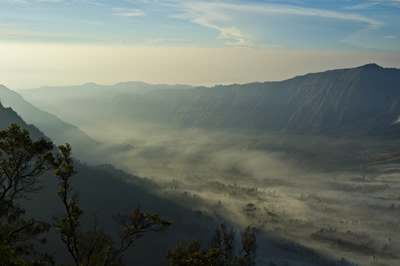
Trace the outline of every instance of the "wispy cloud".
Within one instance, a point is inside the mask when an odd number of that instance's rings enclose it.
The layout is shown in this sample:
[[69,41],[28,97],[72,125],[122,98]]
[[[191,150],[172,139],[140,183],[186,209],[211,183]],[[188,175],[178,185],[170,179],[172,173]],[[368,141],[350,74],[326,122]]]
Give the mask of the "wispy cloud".
[[100,6],[104,6],[106,5],[105,3],[94,0],[80,0],[83,2],[89,4]]
[[156,39],[150,39],[146,40],[141,44],[146,45],[161,45],[179,43],[190,43],[191,41],[185,39],[175,38],[158,38]]
[[97,0],[7,0],[12,3],[23,4],[54,4],[80,4],[78,3],[90,4],[94,5],[103,6],[106,4]]
[[[308,43],[313,47],[327,45],[344,47],[341,41],[347,37],[361,32],[365,33],[366,39],[370,38],[381,39],[386,35],[398,35],[395,29],[387,30],[383,33],[376,30],[384,25],[384,20],[389,27],[393,21],[382,16],[378,17],[371,12],[363,12],[362,8],[372,8],[377,5],[385,5],[387,10],[389,5],[400,5],[400,0],[341,1],[340,3],[363,3],[359,5],[344,7],[340,4],[318,5],[318,9],[311,1],[286,0],[282,1],[208,0],[119,0],[115,1],[97,0],[0,0],[15,3],[41,4],[46,8],[36,11],[29,9],[24,10],[32,21],[32,25],[53,10],[60,15],[60,20],[54,21],[64,28],[72,16],[74,24],[82,14],[88,14],[80,20],[85,22],[80,31],[70,33],[78,35],[86,30],[84,24],[106,24],[110,27],[99,27],[99,31],[109,39],[119,39],[121,18],[134,18],[146,16],[146,19],[156,22],[148,24],[149,30],[139,31],[135,38],[126,38],[126,41],[139,42],[149,39],[166,38],[169,34],[174,38],[191,39],[192,42],[205,43],[216,43],[244,47],[251,46],[264,47],[276,44],[282,47],[308,47]],[[34,28],[42,32],[55,32],[43,23],[37,23]],[[165,23],[169,31],[165,32],[158,27],[154,27],[155,23]],[[16,4],[10,5],[13,12],[20,12]],[[91,39],[96,33],[87,34]],[[198,30],[198,34],[193,34],[192,30]],[[92,5],[98,5],[95,12]],[[18,18],[9,21],[18,22]],[[68,4],[68,9],[62,10]],[[25,19],[21,24],[27,23]],[[147,23],[142,25],[147,28]],[[76,13],[72,10],[80,10]]]
[[376,2],[387,5],[391,6],[398,7],[400,8],[400,0],[376,0]]
[[394,35],[388,35],[383,37],[385,39],[395,39],[398,37]]
[[370,8],[379,4],[379,2],[368,2],[364,3],[356,5],[349,6],[345,6],[344,9],[348,10],[352,10],[365,9]]
[[12,2],[17,3],[63,3],[67,1],[63,0],[12,0]]
[[400,8],[400,0],[371,0],[364,3],[355,5],[345,6],[344,9],[349,10],[358,10],[371,8],[378,5],[383,5],[387,6],[396,7]]
[[104,25],[104,22],[99,20],[98,21],[82,20],[81,22],[85,24],[94,25]]
[[15,24],[0,24],[0,35],[2,40],[11,40],[28,39],[45,38],[50,36],[46,34],[28,26],[21,25]]
[[224,26],[220,26],[216,23],[214,23],[206,16],[199,16],[192,19],[190,20],[193,22],[203,26],[206,27],[219,31],[219,35],[217,38],[222,40],[226,40],[226,44],[231,45],[245,46],[249,46],[251,45],[251,41],[247,39],[243,33],[236,27],[232,26],[228,27]]
[[97,0],[9,0],[9,2],[16,3],[33,3],[40,4],[53,3],[58,4],[56,3],[71,4],[77,4],[82,3],[96,5],[103,6],[106,4]]
[[144,16],[145,14],[142,10],[138,9],[134,9],[118,8],[113,8],[113,11],[116,12],[112,14],[116,16],[131,17]]
[[[176,18],[186,19],[203,26],[219,31],[218,39],[227,39],[227,44],[248,45],[252,43],[251,39],[241,26],[245,23],[243,18],[266,18],[272,15],[276,15],[289,17],[313,17],[320,20],[329,19],[359,23],[364,24],[366,29],[375,29],[383,25],[383,22],[356,13],[346,12],[342,12],[324,9],[299,7],[294,5],[279,5],[259,3],[260,4],[252,3],[216,2],[194,1],[171,0],[164,2],[164,4],[173,7],[174,11],[179,13],[172,16]],[[153,3],[159,3],[157,0]]]
[[[108,40],[107,37],[98,36],[94,37],[89,36],[85,35],[81,35],[64,31],[56,31],[48,29],[39,28],[35,26],[23,25],[25,24],[0,23],[0,42],[4,41],[8,42],[9,41],[27,41],[28,43],[43,42],[62,43],[66,41],[71,43],[78,42],[103,42]],[[90,24],[97,26],[102,25],[103,22],[99,21],[80,21],[81,23]]]

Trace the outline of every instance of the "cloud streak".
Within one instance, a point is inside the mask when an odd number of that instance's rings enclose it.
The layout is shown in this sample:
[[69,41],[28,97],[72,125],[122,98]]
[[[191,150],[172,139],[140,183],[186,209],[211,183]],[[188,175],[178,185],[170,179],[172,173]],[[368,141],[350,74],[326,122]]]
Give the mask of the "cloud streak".
[[77,4],[82,3],[96,5],[100,6],[104,6],[106,4],[101,2],[100,2],[97,0],[9,0],[9,2],[20,4],[29,4],[27,3],[34,4]]
[[144,16],[145,14],[142,10],[138,9],[134,9],[118,8],[113,8],[113,11],[116,12],[112,14],[115,16],[129,17],[133,17]]
[[12,2],[17,3],[63,3],[67,1],[63,0],[12,0]]
[[351,10],[358,10],[371,8],[378,5],[382,5],[400,8],[400,1],[398,0],[374,0],[372,1],[368,1],[364,3],[356,5],[348,6],[344,7],[344,9]]
[[24,38],[40,38],[47,37],[49,36],[43,33],[25,26],[14,24],[0,24],[0,33],[1,39],[6,40],[4,39],[12,40]]
[[[366,43],[371,44],[370,48],[388,49],[396,44],[382,37],[391,35],[398,36],[397,19],[391,10],[397,10],[390,6],[400,6],[400,1],[396,0],[343,1],[333,4],[315,4],[316,1],[260,1],[228,0],[215,1],[193,0],[117,0],[112,3],[101,0],[0,0],[10,5],[4,5],[2,12],[9,15],[0,19],[0,23],[18,23],[37,32],[51,33],[68,32],[73,38],[73,42],[94,41],[112,42],[123,39],[125,43],[143,44],[147,40],[170,39],[183,39],[201,45],[224,45],[242,47],[270,48],[275,47],[305,49],[354,49]],[[131,28],[128,18],[144,17],[146,23],[139,27]],[[100,21],[108,27],[99,27],[93,32],[93,26],[101,23],[87,23],[87,21]],[[49,36],[43,40],[72,41]],[[71,30],[70,25],[76,25],[77,20],[86,22]],[[127,27],[136,34],[125,35]],[[22,10],[20,7],[31,7],[36,5],[41,9],[26,8]],[[362,41],[345,41],[354,38]],[[56,14],[59,19],[49,18]],[[377,14],[369,11],[378,10]],[[25,19],[21,20],[22,11]],[[383,16],[387,11],[389,16]],[[12,36],[12,31],[6,36]],[[159,27],[164,24],[168,27]],[[379,43],[375,40],[383,40]]]
[[151,2],[154,5],[163,5],[172,9],[172,12],[179,13],[170,15],[175,18],[184,19],[205,27],[219,31],[218,39],[226,41],[226,44],[234,44],[240,46],[250,46],[252,43],[252,35],[243,29],[250,28],[246,25],[246,18],[266,19],[272,16],[278,16],[295,19],[297,21],[303,17],[309,17],[321,20],[330,19],[352,23],[365,24],[364,29],[376,29],[382,26],[384,22],[355,13],[330,10],[326,9],[310,8],[289,5],[261,4],[250,3],[252,4],[247,4],[228,2],[183,1],[179,0],[174,0],[163,2],[155,1],[146,1],[147,5]]

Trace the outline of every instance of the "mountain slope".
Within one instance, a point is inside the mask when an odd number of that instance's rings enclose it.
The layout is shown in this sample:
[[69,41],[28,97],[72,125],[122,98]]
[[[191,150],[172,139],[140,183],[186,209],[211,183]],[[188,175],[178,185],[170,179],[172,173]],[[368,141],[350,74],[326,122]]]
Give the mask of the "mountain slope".
[[[377,131],[381,128],[389,129],[400,113],[400,70],[385,69],[374,65],[367,65],[362,67],[351,69],[337,70],[307,75],[280,82],[255,83],[242,85],[217,86],[213,88],[200,88],[189,91],[168,94],[162,92],[147,99],[121,99],[115,107],[120,114],[126,113],[131,114],[145,108],[143,105],[160,106],[157,100],[163,103],[162,110],[158,111],[154,118],[158,118],[158,122],[166,120],[184,127],[241,128],[260,130],[269,130],[286,131],[290,133],[323,133]],[[134,111],[130,112],[121,109],[129,104]]]
[[5,108],[0,101],[0,130],[8,128],[8,126],[14,123],[19,125],[23,128],[29,131],[32,139],[37,139],[44,136],[42,132],[34,126],[32,125],[27,125],[23,120],[15,111],[10,108]]
[[[91,167],[75,161],[73,166],[77,172],[72,178],[72,186],[79,194],[81,206],[84,212],[80,228],[87,230],[93,229],[95,215],[97,225],[117,240],[119,223],[113,218],[120,214],[129,214],[140,205],[142,211],[156,213],[166,219],[170,219],[175,222],[165,232],[147,234],[142,237],[129,249],[125,252],[123,258],[127,265],[167,265],[167,252],[178,243],[195,239],[200,240],[205,246],[215,231],[215,227],[221,224],[220,217],[213,218],[197,210],[191,210],[181,206],[173,201],[158,195],[158,185],[146,179],[128,174],[109,165]],[[328,263],[333,263],[334,259],[302,246],[276,237],[272,238],[268,233],[258,232],[257,237],[261,247],[256,255],[261,266],[273,259],[290,258],[294,261],[306,263],[308,265],[320,265]],[[54,221],[54,217],[62,215],[64,207],[57,195],[58,180],[49,173],[38,177],[43,188],[37,193],[30,194],[28,199],[21,199],[21,204],[26,210],[25,217],[29,218],[33,217],[37,219],[50,222]],[[48,242],[43,246],[39,244],[38,248],[53,255],[57,263],[72,263],[70,256],[57,231],[54,228],[44,235]],[[27,124],[10,108],[4,108],[0,103],[0,130],[7,128],[11,123],[15,123],[28,130],[33,138],[46,137],[36,128]],[[183,194],[175,195],[182,201],[192,202],[197,200],[194,196]],[[287,251],[282,249],[282,244],[289,249]]]
[[[140,265],[166,265],[166,252],[178,242],[194,238],[202,239],[207,235],[211,235],[215,227],[215,222],[211,218],[200,213],[183,208],[172,202],[155,194],[157,185],[149,180],[127,174],[108,165],[91,167],[75,161],[74,166],[77,173],[72,179],[72,185],[79,194],[81,207],[85,210],[82,228],[92,229],[93,223],[93,215],[96,214],[97,221],[103,229],[117,239],[119,224],[112,218],[119,214],[129,214],[140,205],[142,211],[156,213],[165,218],[175,220],[174,224],[164,233],[146,235],[131,249],[124,256],[128,266],[133,263]],[[20,201],[26,209],[26,217],[32,217],[50,222],[54,221],[54,216],[63,214],[63,207],[57,195],[58,180],[49,173],[38,177],[43,187],[39,193],[31,193],[28,199]],[[46,138],[38,129],[25,123],[18,114],[10,108],[4,108],[0,103],[0,130],[5,129],[13,122],[30,131],[32,138],[36,139],[40,137]],[[48,243],[42,248],[47,252],[54,253],[57,262],[69,262],[70,258],[64,245],[61,241],[59,232],[52,230],[46,236]]]
[[[127,90],[101,98],[94,94],[87,98],[84,93],[86,89],[82,86],[82,92],[74,94],[75,99],[79,97],[78,103],[66,98],[57,98],[56,94],[52,95],[52,101],[45,102],[48,108],[57,113],[57,108],[60,104],[73,105],[68,114],[71,119],[81,125],[97,119],[95,115],[101,114],[102,120],[123,124],[148,123],[178,127],[191,127],[237,129],[263,131],[267,130],[282,131],[290,133],[325,134],[343,133],[348,134],[390,135],[399,133],[399,125],[393,124],[400,114],[400,69],[382,68],[374,63],[359,67],[309,74],[278,82],[253,83],[241,85],[236,84],[223,86],[190,88],[184,90],[171,88],[160,90],[148,90],[138,94]],[[46,101],[46,95],[42,89],[22,92],[34,103]],[[88,121],[79,120],[79,113],[85,110],[88,115]],[[65,113],[59,110],[60,115]]]
[[107,108],[118,104],[115,98],[134,97],[139,97],[150,92],[167,91],[172,89],[182,91],[193,87],[185,85],[167,85],[163,84],[153,85],[142,82],[122,82],[117,84],[109,86],[105,86],[93,83],[88,83],[76,86],[44,87],[19,91],[26,99],[42,109],[58,116],[67,121],[79,126],[94,123],[102,123],[112,109]]
[[27,123],[36,125],[45,132],[45,134],[51,138],[55,144],[63,144],[66,142],[70,143],[74,149],[74,153],[83,159],[87,160],[91,160],[92,152],[98,147],[98,143],[92,139],[79,129],[76,127],[63,121],[54,115],[37,108],[27,101],[20,95],[0,84],[0,98],[3,105],[7,107],[12,107]]
[[[392,126],[392,124],[397,118],[400,113],[400,70],[396,69],[385,69],[374,64],[370,64],[358,68],[330,71],[316,74],[310,74],[287,82],[297,82],[286,86],[292,91],[288,103],[297,107],[288,120],[287,129],[305,131],[310,128],[324,132],[328,132],[332,130],[345,131],[353,130],[356,131],[367,131],[372,132],[381,129],[390,129],[397,130],[397,126]],[[298,95],[302,97],[295,97]]]

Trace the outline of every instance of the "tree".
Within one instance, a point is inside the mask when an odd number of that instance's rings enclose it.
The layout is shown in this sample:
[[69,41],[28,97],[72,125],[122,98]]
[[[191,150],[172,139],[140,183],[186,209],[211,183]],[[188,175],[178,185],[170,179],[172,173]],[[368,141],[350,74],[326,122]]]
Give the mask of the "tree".
[[[60,233],[61,238],[72,257],[75,265],[122,265],[122,254],[139,238],[148,232],[159,232],[168,227],[173,222],[159,218],[157,214],[145,213],[138,208],[131,215],[119,215],[118,220],[121,226],[121,238],[117,245],[113,239],[97,226],[96,220],[92,230],[83,231],[80,226],[80,219],[84,212],[80,207],[78,194],[71,186],[71,177],[75,173],[71,153],[71,148],[68,144],[58,147],[58,151],[54,158],[53,151],[54,147],[52,143],[43,139],[32,141],[28,132],[13,123],[8,129],[0,131],[0,265],[40,265],[46,262],[54,263],[51,256],[37,253],[31,240],[38,240],[45,244],[45,239],[38,237],[42,233],[48,231],[51,225],[45,222],[24,218],[25,211],[18,202],[19,199],[28,198],[29,194],[41,190],[37,178],[42,174],[50,169],[54,170],[53,174],[59,178],[60,186],[57,193],[65,209],[65,215],[57,218],[55,226]],[[21,259],[25,254],[33,259],[27,260]]]
[[226,265],[231,265],[233,260],[235,245],[235,233],[232,227],[228,228],[224,223],[220,225],[221,229],[220,230],[217,226],[215,233],[212,238],[210,244],[210,248],[217,249],[220,254],[221,258],[222,258]]
[[136,208],[132,214],[126,215],[118,215],[118,221],[121,226],[119,243],[115,244],[111,237],[106,234],[103,230],[98,228],[96,221],[92,230],[82,231],[80,227],[80,217],[84,213],[79,204],[78,194],[74,192],[70,184],[71,178],[74,173],[73,161],[70,156],[71,148],[67,143],[65,146],[59,146],[59,151],[54,164],[55,168],[54,175],[58,176],[60,180],[60,187],[57,193],[63,203],[65,210],[65,215],[57,218],[56,228],[60,232],[62,240],[66,246],[76,265],[123,265],[122,260],[122,254],[138,239],[148,232],[158,232],[163,230],[173,223],[170,221],[162,219],[156,214],[146,213],[141,212],[140,208]]
[[208,249],[201,251],[201,246],[199,240],[192,240],[187,244],[183,243],[179,243],[168,252],[167,258],[170,266],[183,266],[188,265],[203,266],[207,266],[211,265],[216,266],[248,266],[255,265],[256,249],[257,249],[256,238],[255,234],[251,231],[250,227],[246,227],[241,233],[241,237],[242,247],[236,256],[235,253],[235,232],[232,227],[228,228],[226,224],[221,224],[220,228],[217,227],[215,232],[211,239]]
[[27,130],[20,128],[17,124],[13,124],[6,130],[0,130],[0,208],[2,214],[7,214],[17,205],[15,200],[21,198],[26,198],[28,193],[34,192],[41,189],[37,184],[37,177],[49,169],[52,159],[52,155],[51,151],[53,147],[52,143],[42,139],[32,141]]
[[8,129],[0,131],[0,259],[8,258],[9,259],[15,258],[16,262],[19,255],[38,255],[35,251],[32,243],[27,240],[38,240],[44,243],[46,239],[39,239],[38,236],[50,228],[50,224],[42,221],[24,218],[25,211],[18,202],[19,199],[26,198],[32,193],[40,190],[37,178],[51,167],[53,144],[43,139],[32,141],[27,130],[21,128],[15,124],[11,124]]
[[240,265],[246,266],[255,265],[255,261],[257,245],[255,233],[251,231],[250,227],[246,227],[241,233],[241,238],[242,246],[236,259]]

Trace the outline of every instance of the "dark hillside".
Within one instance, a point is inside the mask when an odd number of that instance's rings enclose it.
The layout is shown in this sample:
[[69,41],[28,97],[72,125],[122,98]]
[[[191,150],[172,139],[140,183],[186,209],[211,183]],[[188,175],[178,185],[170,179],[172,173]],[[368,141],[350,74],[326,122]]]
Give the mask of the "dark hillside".
[[[400,114],[400,69],[383,68],[375,64],[370,64],[354,68],[342,69],[304,75],[280,82],[251,83],[240,85],[236,84],[222,86],[179,89],[172,86],[164,89],[148,89],[149,85],[139,93],[136,92],[140,83],[135,84],[130,91],[128,82],[123,91],[103,97],[93,94],[88,98],[83,85],[81,92],[69,97],[57,98],[56,92],[62,88],[55,88],[50,101],[46,102],[46,107],[57,114],[66,116],[83,124],[98,120],[99,115],[106,121],[123,124],[144,123],[171,127],[232,129],[241,130],[286,132],[290,134],[344,134],[356,136],[363,135],[396,136],[400,129],[396,122]],[[22,91],[32,102],[42,104],[46,99],[45,91],[50,91],[42,89]],[[85,111],[88,115],[85,122],[81,120],[79,114]],[[74,108],[67,110],[59,110],[61,104]]]
[[[166,252],[180,241],[196,238],[205,239],[212,234],[217,223],[209,217],[198,212],[185,209],[171,202],[156,195],[157,185],[149,180],[127,174],[110,166],[104,165],[95,167],[81,164],[77,158],[74,165],[77,173],[73,178],[72,186],[79,192],[81,205],[85,212],[83,228],[90,229],[93,224],[93,214],[97,215],[100,226],[104,228],[106,232],[118,239],[118,225],[113,218],[119,214],[128,214],[139,206],[145,212],[154,212],[166,219],[174,220],[174,224],[164,233],[150,234],[140,239],[134,247],[125,254],[126,261],[134,261],[140,265],[166,265]],[[63,207],[57,195],[58,183],[57,179],[49,173],[40,177],[40,181],[43,188],[38,193],[29,195],[28,199],[22,202],[27,211],[26,216],[52,222],[54,216],[63,214]],[[10,108],[5,108],[0,105],[0,129],[5,129],[12,123],[16,123],[29,131],[34,139],[46,136],[33,126],[28,125]],[[58,233],[54,229],[47,235],[48,243],[43,249],[54,253],[58,262],[68,261],[69,257]]]
[[14,123],[19,125],[23,128],[29,131],[31,135],[31,138],[36,139],[41,138],[39,137],[44,137],[43,133],[38,130],[35,126],[26,124],[25,122],[13,109],[4,107],[0,101],[0,129],[4,129],[7,128],[10,124]]
[[39,109],[28,102],[20,95],[0,84],[0,98],[3,105],[7,107],[12,107],[27,123],[35,125],[45,132],[46,136],[50,137],[54,143],[58,145],[67,142],[75,147],[74,154],[78,154],[81,159],[90,160],[90,156],[94,154],[89,152],[95,150],[99,143],[96,142],[75,126],[74,126],[63,121],[54,115]]

